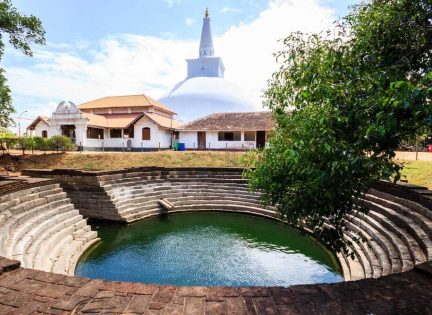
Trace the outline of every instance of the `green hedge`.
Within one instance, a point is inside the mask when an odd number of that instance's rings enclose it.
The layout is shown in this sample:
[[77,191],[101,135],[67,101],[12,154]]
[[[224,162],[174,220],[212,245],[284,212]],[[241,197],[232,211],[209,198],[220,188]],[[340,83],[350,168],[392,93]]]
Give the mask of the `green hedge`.
[[0,149],[4,154],[9,148],[18,149],[23,151],[23,155],[27,149],[27,151],[32,150],[46,151],[50,150],[60,152],[70,151],[75,149],[75,145],[74,145],[69,137],[60,135],[49,137],[51,138],[45,138],[37,136],[30,137],[28,136],[21,136],[21,137],[8,133],[0,133]]

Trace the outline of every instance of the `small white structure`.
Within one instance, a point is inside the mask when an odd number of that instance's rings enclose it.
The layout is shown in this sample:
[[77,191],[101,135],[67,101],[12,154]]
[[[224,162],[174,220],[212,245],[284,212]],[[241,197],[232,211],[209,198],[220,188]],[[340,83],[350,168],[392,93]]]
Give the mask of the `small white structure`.
[[120,96],[106,97],[82,104],[78,106],[71,102],[61,102],[54,113],[49,118],[40,116],[27,127],[29,134],[33,136],[50,137],[54,135],[64,135],[70,137],[79,148],[85,150],[107,150],[114,151],[118,150],[139,151],[172,148],[174,129],[180,125],[174,118],[175,113],[164,105],[145,95],[130,95],[128,96]]
[[264,147],[266,143],[268,132],[274,128],[274,121],[269,112],[230,112],[226,113],[214,113],[177,128],[179,135],[179,143],[185,143],[186,149],[193,149],[204,150],[208,149],[215,150],[245,150]]
[[176,85],[167,96],[160,99],[161,102],[169,106],[179,114],[180,118],[186,121],[191,121],[214,112],[237,112],[254,110],[254,106],[252,102],[240,88],[224,79],[225,68],[221,58],[215,56],[215,52],[212,35],[209,15],[207,9],[202,23],[203,24],[199,52],[199,59],[187,59],[187,78]]

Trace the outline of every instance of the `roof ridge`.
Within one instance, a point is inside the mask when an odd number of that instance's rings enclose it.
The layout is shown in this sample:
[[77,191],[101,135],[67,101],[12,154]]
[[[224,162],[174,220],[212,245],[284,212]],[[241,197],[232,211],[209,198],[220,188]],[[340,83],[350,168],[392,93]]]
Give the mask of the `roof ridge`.
[[181,127],[189,125],[201,120],[205,119],[211,116],[213,116],[219,113],[212,113],[210,114],[209,114],[205,116],[198,118],[190,122],[188,122],[182,125]]
[[271,117],[270,112],[262,111],[255,111],[251,112],[229,112],[213,113],[204,117],[195,120],[177,128],[181,130],[204,130],[208,131],[213,130],[227,130],[231,131],[240,130],[268,130],[274,127],[274,119]]
[[271,113],[271,111],[264,111],[266,110],[261,111],[257,110],[259,111],[248,111],[240,112],[242,111],[234,112],[215,112],[203,117],[196,119],[197,120],[198,120],[205,117],[212,115],[232,114],[248,114],[265,113]]
[[163,111],[170,112],[168,113],[176,114],[171,108],[157,100],[146,94],[136,94],[132,95],[128,95],[106,96],[99,98],[83,103],[78,106],[79,109],[87,109],[110,108],[114,108],[118,107],[122,108],[127,107],[146,107],[153,106]]

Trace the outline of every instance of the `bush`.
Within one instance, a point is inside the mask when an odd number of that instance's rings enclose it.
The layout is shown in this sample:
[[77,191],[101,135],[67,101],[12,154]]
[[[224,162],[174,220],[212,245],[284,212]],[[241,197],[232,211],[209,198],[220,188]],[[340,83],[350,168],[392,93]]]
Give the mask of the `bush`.
[[34,142],[34,149],[39,150],[45,152],[45,151],[50,149],[50,142],[48,138],[46,138],[37,136],[33,138]]
[[57,152],[61,151],[63,152],[73,150],[74,146],[70,138],[66,136],[60,135],[55,135],[57,136],[52,136],[49,140],[49,148]]
[[66,136],[60,135],[55,135],[57,136],[53,136],[48,140],[49,148],[57,152],[61,151],[63,152],[73,150],[74,146],[70,138]]
[[18,148],[22,150],[24,156],[25,153],[25,150],[32,150],[32,152],[35,148],[35,142],[34,137],[24,136],[20,137],[17,137],[17,142]]
[[8,129],[0,127],[0,150],[2,150],[3,155],[8,149],[16,144],[16,136],[11,132]]

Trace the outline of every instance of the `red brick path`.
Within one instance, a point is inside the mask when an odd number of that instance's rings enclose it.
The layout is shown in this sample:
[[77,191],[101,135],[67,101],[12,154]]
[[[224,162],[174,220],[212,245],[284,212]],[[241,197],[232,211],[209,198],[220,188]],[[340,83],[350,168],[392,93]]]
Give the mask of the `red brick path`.
[[396,314],[432,314],[432,263],[425,263],[408,272],[387,276],[376,280],[370,279],[334,284],[300,285],[283,288],[246,287],[242,288],[224,287],[184,287],[149,285],[121,282],[112,282],[54,274],[19,267],[19,262],[0,258],[0,314],[215,314]]

